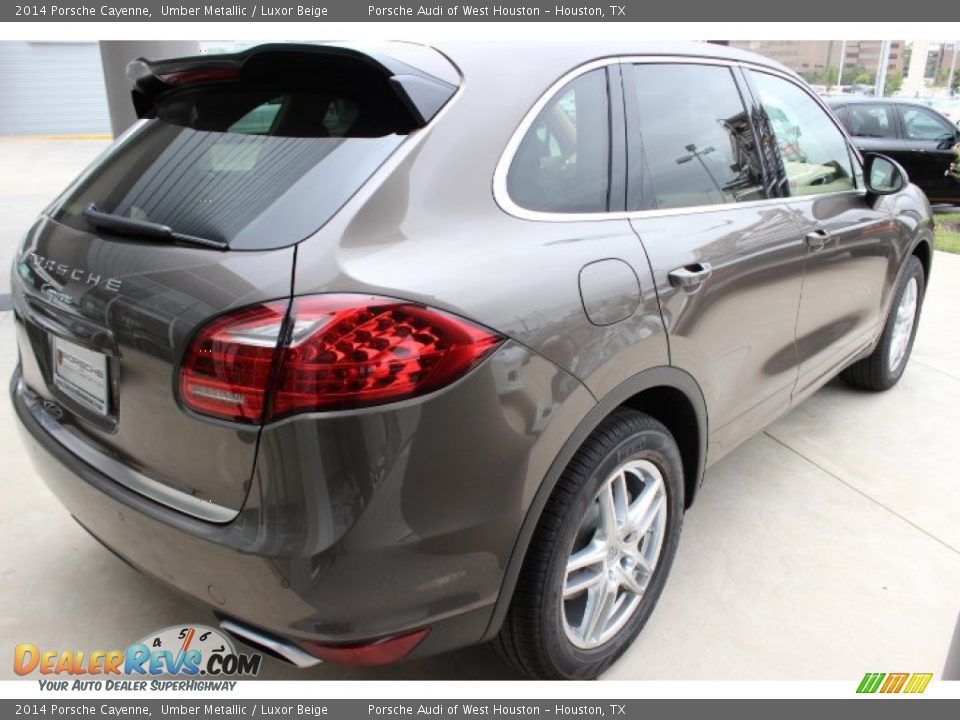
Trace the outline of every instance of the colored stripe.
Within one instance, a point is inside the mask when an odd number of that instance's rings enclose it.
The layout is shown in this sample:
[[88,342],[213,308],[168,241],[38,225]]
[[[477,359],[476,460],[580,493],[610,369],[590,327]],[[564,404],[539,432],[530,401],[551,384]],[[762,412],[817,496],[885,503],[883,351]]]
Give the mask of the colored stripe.
[[886,681],[881,689],[881,692],[888,693],[896,693],[900,691],[910,675],[909,673],[892,673],[887,676]]
[[911,677],[904,692],[907,693],[923,693],[932,678],[932,673],[914,673]]
[[885,673],[866,673],[857,690],[858,693],[875,693],[879,687],[885,676]]

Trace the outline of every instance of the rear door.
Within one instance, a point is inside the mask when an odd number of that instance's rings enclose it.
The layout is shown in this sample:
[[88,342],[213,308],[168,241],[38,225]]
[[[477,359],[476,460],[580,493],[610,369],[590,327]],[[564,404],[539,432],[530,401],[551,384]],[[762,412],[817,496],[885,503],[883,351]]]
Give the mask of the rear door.
[[899,132],[899,118],[892,104],[879,102],[877,103],[853,103],[845,107],[842,115],[838,114],[850,135],[854,137],[857,147],[865,151],[880,152],[899,160],[907,150]]
[[204,419],[184,409],[178,399],[178,372],[187,345],[198,328],[231,309],[290,297],[296,244],[315,233],[415,129],[422,126],[454,90],[402,68],[420,104],[407,95],[402,81],[379,61],[338,48],[268,49],[234,56],[180,60],[147,67],[135,93],[143,121],[121,139],[50,206],[25,239],[16,259],[12,293],[18,335],[23,393],[48,430],[70,450],[117,481],[191,515],[218,522],[228,521],[242,508],[249,486],[260,426]]
[[805,248],[788,208],[778,200],[764,170],[759,146],[734,68],[712,64],[655,62],[624,66],[625,94],[630,121],[630,207],[638,211],[631,221],[649,256],[668,334],[671,363],[691,373],[704,392],[710,416],[710,461],[716,460],[785,410],[798,373],[794,330],[800,298]]
[[799,239],[807,246],[802,298],[796,329],[800,370],[795,394],[798,398],[836,372],[874,341],[883,317],[884,300],[896,271],[896,225],[888,211],[875,207],[863,188],[859,161],[852,155],[846,138],[826,109],[805,88],[787,77],[758,70],[747,71],[753,93],[762,109],[761,121],[776,140],[782,164],[777,169],[782,194],[789,196],[787,202]]

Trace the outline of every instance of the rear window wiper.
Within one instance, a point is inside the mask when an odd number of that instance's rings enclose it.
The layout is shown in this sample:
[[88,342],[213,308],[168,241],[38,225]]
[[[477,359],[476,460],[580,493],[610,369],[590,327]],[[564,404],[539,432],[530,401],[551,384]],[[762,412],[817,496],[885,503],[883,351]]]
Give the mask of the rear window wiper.
[[102,211],[92,202],[83,212],[84,217],[88,223],[97,229],[114,232],[120,234],[142,236],[219,250],[226,250],[229,246],[227,242],[185,234],[174,231],[171,227],[158,223],[130,218]]

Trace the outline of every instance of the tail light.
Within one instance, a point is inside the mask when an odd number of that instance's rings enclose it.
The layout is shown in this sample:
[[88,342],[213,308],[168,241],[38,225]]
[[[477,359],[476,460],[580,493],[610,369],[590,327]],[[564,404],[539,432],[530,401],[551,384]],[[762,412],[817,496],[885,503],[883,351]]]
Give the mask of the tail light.
[[288,303],[284,301],[245,308],[215,320],[202,329],[192,342],[181,365],[179,383],[181,398],[186,406],[199,413],[227,419],[256,423],[261,421],[279,338],[283,327]]
[[200,330],[188,347],[180,371],[179,385],[182,402],[195,412],[220,418],[255,423],[303,412],[355,408],[402,400],[434,391],[458,379],[488,355],[504,338],[495,333],[443,312],[418,305],[377,297],[350,295],[321,295],[294,299],[287,319],[287,301],[245,308],[217,319]]

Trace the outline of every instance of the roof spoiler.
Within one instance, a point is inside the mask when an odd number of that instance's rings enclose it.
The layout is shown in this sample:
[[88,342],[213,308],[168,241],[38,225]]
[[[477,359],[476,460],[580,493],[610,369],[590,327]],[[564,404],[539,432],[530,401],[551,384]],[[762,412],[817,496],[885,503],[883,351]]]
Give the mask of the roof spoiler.
[[167,93],[184,87],[208,83],[237,81],[274,84],[280,78],[299,87],[308,87],[321,77],[327,85],[362,83],[368,87],[371,83],[385,85],[408,112],[414,128],[424,127],[457,91],[456,86],[403,62],[387,56],[334,45],[290,44],[265,44],[234,54],[189,57],[157,61],[140,58],[128,64],[127,74],[134,84],[132,94],[134,107],[138,118],[154,117],[156,100]]

